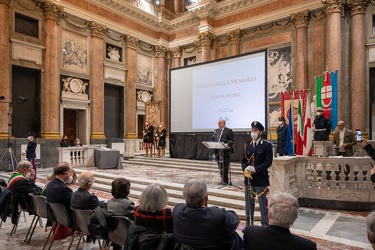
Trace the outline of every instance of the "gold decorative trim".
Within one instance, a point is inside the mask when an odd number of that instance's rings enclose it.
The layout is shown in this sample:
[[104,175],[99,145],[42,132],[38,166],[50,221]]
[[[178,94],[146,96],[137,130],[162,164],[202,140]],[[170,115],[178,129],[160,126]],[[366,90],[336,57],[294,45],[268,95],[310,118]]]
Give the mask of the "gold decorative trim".
[[59,132],[42,132],[42,136],[41,134],[42,139],[52,139],[61,140],[61,137]]
[[180,58],[182,55],[182,48],[179,46],[176,47],[171,49],[171,51],[173,54],[173,58]]
[[58,24],[60,20],[61,19],[58,19],[64,15],[63,7],[57,5],[49,1],[44,1],[43,3],[39,5],[44,15],[45,19],[50,19],[56,21]]
[[237,43],[241,42],[241,38],[244,34],[245,33],[241,30],[239,29],[235,29],[237,30],[227,32],[227,41],[231,41],[233,43]]
[[129,35],[126,35],[126,40],[125,38],[126,43],[126,47],[129,48],[137,49],[136,48],[136,46],[138,42],[138,39],[133,37]]
[[99,37],[99,38],[103,38],[103,36],[106,31],[106,27],[103,25],[97,23],[93,21],[92,20],[89,24],[92,32],[92,36]]
[[90,136],[92,140],[99,139],[106,139],[105,134],[103,133],[92,133],[91,136]]
[[291,14],[291,20],[294,24],[296,28],[305,28],[308,26],[310,19],[310,14],[309,10],[305,10],[297,13]]
[[155,56],[159,58],[165,58],[166,54],[166,53],[168,50],[165,46],[161,45],[156,45],[155,48]]

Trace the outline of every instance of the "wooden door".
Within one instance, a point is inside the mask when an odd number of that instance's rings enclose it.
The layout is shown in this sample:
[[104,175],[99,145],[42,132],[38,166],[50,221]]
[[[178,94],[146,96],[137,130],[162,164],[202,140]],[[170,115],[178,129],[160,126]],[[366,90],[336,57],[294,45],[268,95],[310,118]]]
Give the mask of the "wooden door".
[[67,135],[69,141],[73,146],[74,141],[76,137],[76,118],[77,120],[76,114],[76,110],[66,109],[64,109],[64,125],[63,127],[64,135]]

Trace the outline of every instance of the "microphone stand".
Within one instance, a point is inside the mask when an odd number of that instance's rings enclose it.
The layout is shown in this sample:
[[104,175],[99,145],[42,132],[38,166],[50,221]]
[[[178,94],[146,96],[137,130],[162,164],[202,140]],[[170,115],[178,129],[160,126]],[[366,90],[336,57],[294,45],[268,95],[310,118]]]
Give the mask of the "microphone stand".
[[[229,156],[229,160],[228,158],[229,162],[228,166],[229,174],[229,179],[228,186],[237,188],[241,190],[242,190],[242,188],[238,186],[232,184],[232,171],[230,159],[230,154]],[[230,142],[233,143],[234,143],[233,141],[224,139],[222,137],[221,141],[222,140],[226,143]],[[223,176],[224,174],[224,156],[223,158]],[[224,150],[230,150],[231,148],[229,147],[225,149],[221,149]],[[219,186],[219,189],[223,187],[225,186],[221,186],[220,188]]]

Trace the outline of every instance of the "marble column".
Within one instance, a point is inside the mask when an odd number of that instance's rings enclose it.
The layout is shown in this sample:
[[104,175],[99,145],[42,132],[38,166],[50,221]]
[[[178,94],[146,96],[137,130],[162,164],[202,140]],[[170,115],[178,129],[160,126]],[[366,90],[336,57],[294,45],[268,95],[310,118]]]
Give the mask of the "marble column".
[[351,108],[350,112],[351,122],[351,129],[360,129],[365,132],[366,128],[366,121],[367,107],[366,103],[369,97],[366,93],[366,58],[365,43],[366,45],[365,36],[365,11],[368,5],[368,0],[349,0],[351,14],[350,33],[350,72]]
[[173,55],[173,68],[176,68],[181,66],[181,62],[182,50],[180,46],[178,46],[172,49]]
[[179,13],[183,12],[181,9],[181,2],[183,1],[178,0],[174,0],[174,11],[175,13]]
[[[0,95],[5,97],[4,101],[9,103],[11,94],[10,93],[10,58],[9,49],[10,45],[9,38],[9,28],[8,26],[10,17],[9,16],[9,8],[10,0],[0,0],[0,56],[0,66],[1,64],[0,71]],[[4,138],[4,139],[8,137],[8,110],[9,106],[4,103],[0,105],[0,113],[2,117],[0,120],[0,138]]]
[[165,59],[167,50],[167,48],[161,45],[160,45],[155,46],[156,69],[157,76],[155,80],[155,87],[156,101],[160,103],[159,108],[161,108],[160,117],[160,121],[165,121],[165,116],[166,112],[165,108],[166,94],[167,89],[166,86],[166,79],[165,75],[166,65]]
[[125,39],[126,44],[125,53],[125,60],[127,69],[125,83],[125,137],[124,142],[125,142],[123,158],[131,158],[135,156],[136,147],[137,147],[136,143],[137,135],[136,124],[137,116],[136,111],[137,107],[136,94],[137,68],[137,52],[136,50],[138,39],[135,38],[129,35],[127,35]]
[[201,47],[201,62],[206,62],[211,60],[210,56],[211,54],[211,50],[212,40],[214,37],[211,33],[207,31],[200,34],[198,37],[200,41]]
[[243,36],[243,32],[239,29],[236,29],[236,30],[228,32],[227,31],[227,35],[231,45],[231,56],[239,55],[240,53],[240,47],[241,37]]
[[295,89],[308,89],[308,62],[307,29],[310,17],[310,12],[307,10],[297,13],[291,15],[291,19],[295,26],[296,30],[296,74]]
[[104,57],[105,47],[104,42],[103,35],[106,29],[106,27],[100,24],[91,21],[90,25],[92,37],[92,42],[91,51],[92,55],[91,72],[90,90],[91,106],[92,104],[91,113],[92,120],[91,127],[92,128],[91,135],[91,140],[98,140],[105,139],[104,128],[104,66]]
[[59,139],[61,138],[59,130],[60,118],[59,102],[60,100],[60,50],[59,52],[60,41],[59,18],[63,12],[63,8],[49,1],[45,1],[41,6],[44,16],[45,47],[44,71],[42,75],[41,98],[41,137],[47,139]]
[[[325,10],[327,14],[326,31],[326,60],[327,70],[331,72],[338,69],[339,71],[339,82],[338,91],[339,96],[344,96],[344,89],[343,74],[346,74],[343,71],[343,57],[342,50],[343,44],[342,37],[341,16],[343,12],[344,0],[322,0],[323,5],[325,6]],[[338,114],[339,118],[344,116],[345,109],[344,108],[344,104],[345,100],[339,99],[339,109]]]
[[[170,124],[170,83],[170,69],[172,69],[172,52],[169,50],[166,55],[166,78],[165,83],[166,81],[165,92],[165,106],[164,104],[165,113],[164,124],[169,125],[167,124]],[[167,136],[169,136],[170,129],[169,126],[166,127],[167,132]]]

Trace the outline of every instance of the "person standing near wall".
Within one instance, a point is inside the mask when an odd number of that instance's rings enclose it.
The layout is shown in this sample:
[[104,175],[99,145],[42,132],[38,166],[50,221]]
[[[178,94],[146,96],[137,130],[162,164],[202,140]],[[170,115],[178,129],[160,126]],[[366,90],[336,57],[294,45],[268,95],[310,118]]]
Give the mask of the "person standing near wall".
[[154,135],[154,128],[151,124],[149,119],[146,119],[145,126],[143,132],[143,139],[144,147],[146,152],[145,157],[149,157],[148,156],[152,157],[152,151],[154,140],[153,141]]
[[[157,158],[161,158],[160,157],[164,158],[165,156],[166,138],[166,130],[163,122],[160,122],[159,124],[159,128],[156,130],[155,135],[155,139],[157,151]],[[162,153],[162,154],[159,153],[163,152]]]
[[288,153],[286,149],[287,133],[288,126],[289,125],[285,124],[285,119],[284,117],[280,117],[278,123],[279,127],[278,125],[276,132],[277,130],[277,151],[279,154],[279,156],[283,156],[288,155]]
[[35,164],[36,152],[37,142],[37,138],[34,132],[30,132],[28,135],[28,138],[29,142],[27,146],[26,153],[26,157],[29,162],[31,162],[32,165],[35,172],[35,178],[36,180],[37,172]]

